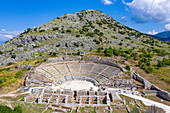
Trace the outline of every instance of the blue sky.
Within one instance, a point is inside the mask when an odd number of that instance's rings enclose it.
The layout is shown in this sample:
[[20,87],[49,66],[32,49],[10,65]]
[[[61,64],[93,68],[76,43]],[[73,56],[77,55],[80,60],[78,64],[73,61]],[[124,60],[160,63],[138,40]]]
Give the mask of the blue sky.
[[167,30],[170,30],[170,0],[61,0],[6,0],[1,0],[0,7],[0,43],[1,45],[4,41],[8,40],[17,35],[26,29],[29,28],[40,25],[54,19],[55,18],[59,16],[61,16],[65,14],[78,12],[82,10],[92,9],[99,10],[109,15],[119,22],[123,24],[145,33],[149,33],[153,34]]

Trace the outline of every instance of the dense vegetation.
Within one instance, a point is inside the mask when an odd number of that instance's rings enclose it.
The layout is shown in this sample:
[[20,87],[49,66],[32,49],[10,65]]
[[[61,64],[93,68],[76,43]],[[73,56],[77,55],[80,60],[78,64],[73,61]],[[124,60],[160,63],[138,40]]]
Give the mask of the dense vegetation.
[[13,110],[9,107],[4,105],[0,105],[0,113],[22,113],[22,108],[19,106],[14,107],[14,110]]

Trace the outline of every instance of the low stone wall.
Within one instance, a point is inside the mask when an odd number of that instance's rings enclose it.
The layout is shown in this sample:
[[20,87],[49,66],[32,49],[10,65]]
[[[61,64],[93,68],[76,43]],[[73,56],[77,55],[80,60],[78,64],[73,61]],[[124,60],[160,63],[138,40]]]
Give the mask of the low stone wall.
[[49,58],[47,59],[47,63],[64,62],[62,61],[78,61],[82,62],[80,61],[84,62],[83,61],[87,62],[91,62],[95,63],[104,64],[115,67],[121,70],[122,70],[121,66],[120,66],[116,63],[116,59],[108,57],[104,57],[94,56],[86,56],[82,57],[78,56],[59,56],[61,57]]
[[159,97],[168,101],[170,101],[170,94],[166,91],[163,90],[159,88],[153,84],[152,84],[148,81],[142,77],[136,72],[132,70],[131,72],[133,79],[134,79],[144,84],[144,88],[146,89],[159,91],[157,92],[157,96],[159,96]]

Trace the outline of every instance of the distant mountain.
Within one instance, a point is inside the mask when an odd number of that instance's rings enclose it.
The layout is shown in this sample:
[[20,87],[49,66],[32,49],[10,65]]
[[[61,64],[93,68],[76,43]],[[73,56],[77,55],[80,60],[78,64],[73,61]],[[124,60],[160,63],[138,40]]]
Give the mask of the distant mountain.
[[155,38],[157,38],[164,41],[170,41],[170,31],[164,31],[166,32],[161,32],[153,36]]

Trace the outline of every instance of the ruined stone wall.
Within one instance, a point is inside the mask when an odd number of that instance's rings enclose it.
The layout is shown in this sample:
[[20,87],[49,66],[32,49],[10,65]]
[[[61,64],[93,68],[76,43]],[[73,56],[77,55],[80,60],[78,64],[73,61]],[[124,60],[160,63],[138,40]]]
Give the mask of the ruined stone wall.
[[166,91],[163,90],[159,88],[153,84],[152,84],[148,81],[142,77],[136,72],[132,70],[131,72],[133,79],[134,79],[144,84],[144,88],[146,89],[153,90],[157,90],[158,91],[157,94],[159,97],[164,99],[170,101],[170,94]]

